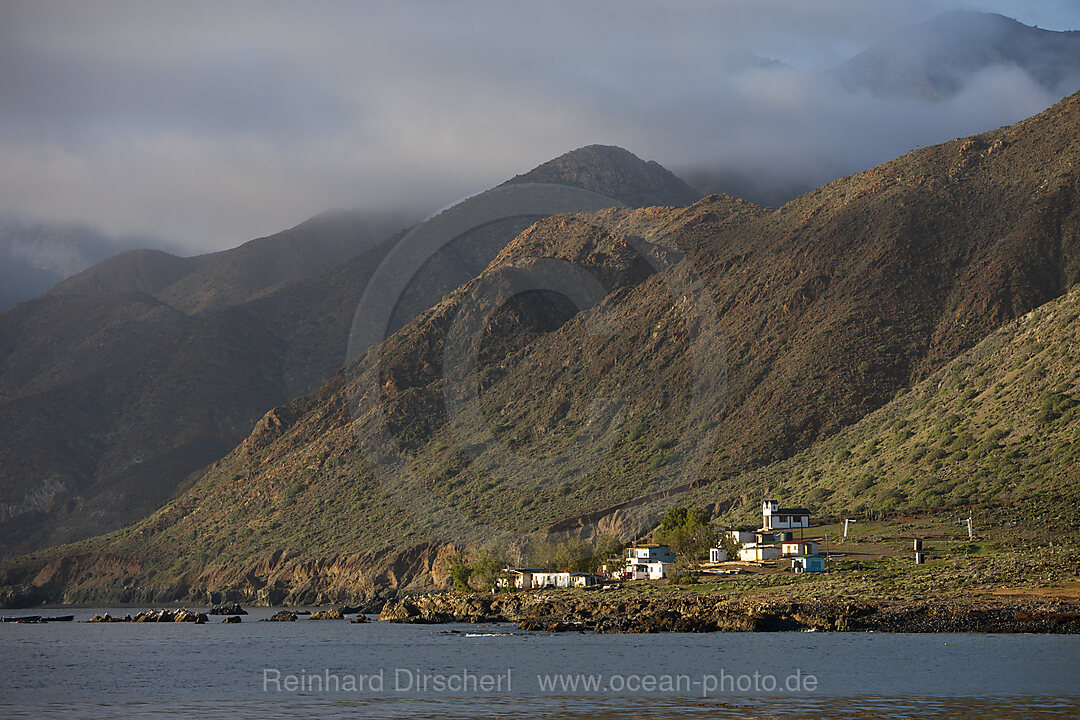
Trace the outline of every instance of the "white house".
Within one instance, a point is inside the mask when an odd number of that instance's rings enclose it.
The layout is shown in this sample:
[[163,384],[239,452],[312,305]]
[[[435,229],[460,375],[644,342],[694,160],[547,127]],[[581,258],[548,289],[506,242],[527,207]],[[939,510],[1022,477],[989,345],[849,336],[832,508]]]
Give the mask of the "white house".
[[554,587],[570,587],[570,573],[551,570],[552,571],[538,572],[533,573],[533,588]]
[[795,540],[791,541],[785,541],[781,543],[781,557],[813,556],[818,554],[819,545],[816,541],[808,540]]
[[718,563],[727,562],[729,558],[729,553],[725,548],[719,547],[710,548],[710,563]]
[[588,587],[602,584],[602,577],[593,573],[575,572],[569,574],[569,587]]
[[625,566],[622,572],[624,577],[635,580],[646,579],[654,580],[667,578],[669,574],[669,566],[675,562],[677,556],[667,545],[649,544],[642,544],[628,548]]
[[509,567],[504,570],[505,577],[499,579],[497,583],[500,587],[513,587],[519,589],[550,588],[585,587],[599,584],[602,580],[594,574],[577,572],[572,573],[543,568],[513,568]]
[[780,508],[776,500],[765,500],[763,504],[763,529],[770,530],[776,530],[810,528],[810,514],[808,510],[801,508]]
[[780,556],[780,546],[773,544],[764,545],[754,544],[743,545],[739,552],[739,560],[746,562],[758,562],[778,559]]
[[653,580],[664,579],[669,576],[669,569],[672,563],[655,560],[642,560],[629,562],[623,571],[623,578],[633,580]]
[[570,583],[570,573],[565,573],[550,569],[542,568],[508,568],[504,570],[506,577],[498,580],[498,585],[504,587],[508,586],[520,589],[528,589],[544,587],[568,587]]

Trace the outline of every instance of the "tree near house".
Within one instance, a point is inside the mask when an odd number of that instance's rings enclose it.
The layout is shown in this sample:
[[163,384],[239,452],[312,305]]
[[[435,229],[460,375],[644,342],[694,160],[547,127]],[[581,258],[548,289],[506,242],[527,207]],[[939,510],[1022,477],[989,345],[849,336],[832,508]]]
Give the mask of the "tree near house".
[[506,553],[495,550],[482,551],[474,556],[471,563],[472,573],[470,579],[470,585],[478,590],[487,591],[497,588],[500,578],[505,577],[504,569],[508,564]]
[[739,557],[739,553],[743,546],[729,534],[718,530],[717,532],[718,536],[716,543],[710,547],[720,547],[726,551],[730,560],[737,560]]
[[471,592],[475,590],[488,591],[498,588],[499,580],[505,577],[504,569],[509,563],[509,554],[504,547],[489,547],[485,549],[472,551],[469,555],[458,551],[447,559],[449,575],[455,589],[461,592]]
[[593,572],[599,572],[606,563],[611,568],[616,566],[620,566],[622,562],[625,545],[621,539],[613,535],[608,534],[604,534],[597,539],[595,548]]
[[620,556],[624,547],[620,539],[610,535],[602,535],[595,539],[595,543],[574,537],[557,538],[551,537],[535,540],[530,546],[526,554],[529,564],[536,567],[551,568],[566,572],[597,572],[604,563]]
[[473,574],[473,570],[462,553],[458,552],[451,556],[448,560],[450,578],[452,579],[454,588],[460,592],[470,592],[471,588],[469,582]]
[[677,506],[667,510],[654,537],[656,542],[667,545],[676,553],[676,565],[680,576],[684,575],[693,578],[693,574],[707,557],[709,549],[714,546],[718,539],[719,533],[707,514],[699,509]]

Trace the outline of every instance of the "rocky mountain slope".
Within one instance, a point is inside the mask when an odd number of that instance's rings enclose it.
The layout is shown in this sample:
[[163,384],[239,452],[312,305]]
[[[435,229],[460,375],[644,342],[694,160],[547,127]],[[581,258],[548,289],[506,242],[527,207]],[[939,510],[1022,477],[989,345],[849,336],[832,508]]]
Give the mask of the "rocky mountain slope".
[[[407,246],[388,261],[387,254],[403,240],[394,218],[328,213],[285,232],[215,255],[184,259],[147,250],[120,255],[62,284],[52,294],[0,314],[0,546],[7,552],[65,542],[112,529],[142,517],[170,496],[187,476],[228,451],[244,438],[267,410],[326,383],[345,361],[354,315],[374,272],[394,272],[394,263],[412,257]],[[446,239],[395,298],[391,326],[397,328],[475,275],[520,231],[550,212],[551,186],[517,186],[481,194],[432,219],[427,228],[453,216],[470,222]],[[687,190],[681,181],[619,149],[588,149],[562,157],[560,166],[584,195],[556,208],[602,207],[652,197],[659,203]],[[587,189],[616,174],[621,178],[622,190],[614,199]],[[470,227],[477,213],[508,215]],[[560,174],[546,174],[545,182],[558,183]],[[341,263],[346,254],[366,247],[365,251]]]
[[[1080,154],[1080,96],[1073,96],[1039,116],[1007,128],[919,151],[819,189],[773,212],[719,195],[685,209],[617,210],[545,219],[523,233],[477,277],[370,351],[316,393],[266,414],[251,436],[160,512],[113,535],[25,558],[5,569],[13,598],[202,597],[211,590],[262,601],[310,601],[353,597],[378,587],[426,587],[445,578],[445,556],[463,544],[508,546],[551,531],[631,537],[649,528],[664,505],[689,496],[719,512],[757,502],[769,467],[822,447],[944,369],[1001,327],[1063,294],[1076,279],[1080,254],[1076,161]],[[820,475],[810,488],[825,487],[850,511],[849,477]],[[1053,489],[1059,480],[1048,472],[1022,489]],[[1047,412],[1065,418],[1072,406],[1054,395]],[[930,419],[902,442],[927,443]],[[1032,433],[1022,433],[1020,455],[1036,453]],[[1022,417],[995,420],[996,424],[1020,429]],[[946,459],[929,448],[918,464]],[[935,451],[962,452],[953,438]],[[950,485],[941,498],[969,498]],[[883,496],[893,481],[879,468]],[[896,502],[916,502],[931,486]],[[976,445],[984,430],[969,430]]]
[[[1011,322],[891,402],[835,436],[790,459],[723,481],[744,494],[768,495],[817,508],[822,515],[870,516],[910,509],[932,509],[1046,498],[1038,510],[1046,514],[1040,521],[1046,533],[1063,524],[1071,528],[1080,499],[1080,313],[1080,289],[1074,287],[1066,294]],[[725,511],[732,520],[745,520],[758,513],[756,502],[734,504]],[[707,501],[701,492],[687,496],[689,501]]]
[[532,183],[556,183],[593,191],[616,199],[630,207],[657,205],[684,207],[701,198],[701,193],[695,190],[655,161],[644,163],[630,152],[614,146],[590,145],[562,155],[508,181],[504,185]]

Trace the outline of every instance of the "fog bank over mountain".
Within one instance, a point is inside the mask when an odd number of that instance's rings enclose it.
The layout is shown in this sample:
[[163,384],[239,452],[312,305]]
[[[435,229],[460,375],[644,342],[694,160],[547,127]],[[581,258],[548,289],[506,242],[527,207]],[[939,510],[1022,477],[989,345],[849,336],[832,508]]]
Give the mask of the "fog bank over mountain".
[[84,225],[28,223],[9,217],[0,217],[0,311],[20,302],[38,296],[60,281],[120,252],[144,246],[164,247],[164,243],[157,238],[143,237],[107,237],[95,229]]
[[[769,204],[843,174],[873,165],[912,148],[1018,121],[1079,88],[1068,68],[1077,37],[1033,28],[1080,29],[1080,7],[1067,2],[830,0],[812,3],[790,0],[721,3],[625,1],[526,3],[478,0],[450,5],[412,2],[171,4],[116,1],[98,3],[8,2],[0,10],[0,211],[51,222],[86,222],[109,234],[150,234],[183,244],[191,253],[227,248],[292,225],[328,207],[414,210],[441,207],[567,150],[593,143],[620,145],[697,181],[699,189],[737,191]],[[920,88],[920,66],[954,60],[937,52],[941,43],[964,53],[945,93],[897,92],[857,80],[880,80],[880,62],[861,74],[835,71],[869,50]],[[964,15],[942,34],[906,29],[955,9],[1001,13],[1029,26],[1010,25],[1004,45],[980,30],[987,16]],[[890,45],[888,41],[912,32],[929,43]]]

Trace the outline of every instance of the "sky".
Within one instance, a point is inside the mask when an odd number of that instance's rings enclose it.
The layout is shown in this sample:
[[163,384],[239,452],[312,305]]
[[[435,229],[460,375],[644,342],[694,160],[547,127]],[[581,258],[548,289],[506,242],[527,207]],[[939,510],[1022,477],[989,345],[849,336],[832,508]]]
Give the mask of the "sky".
[[[912,148],[1014,122],[1061,99],[1018,73],[1003,72],[973,78],[960,95],[947,102],[880,100],[842,90],[821,75],[897,29],[957,8],[995,12],[1050,30],[1080,29],[1080,3],[1073,0],[669,0],[498,0],[354,2],[218,2],[1,0],[0,5],[0,214],[36,221],[86,223],[112,234],[145,234],[193,253],[220,249],[287,228],[327,208],[436,210],[574,148],[593,143],[615,144],[684,174],[705,168],[795,177],[817,182],[881,162]],[[733,70],[732,59],[749,54],[779,60],[784,66]]]

